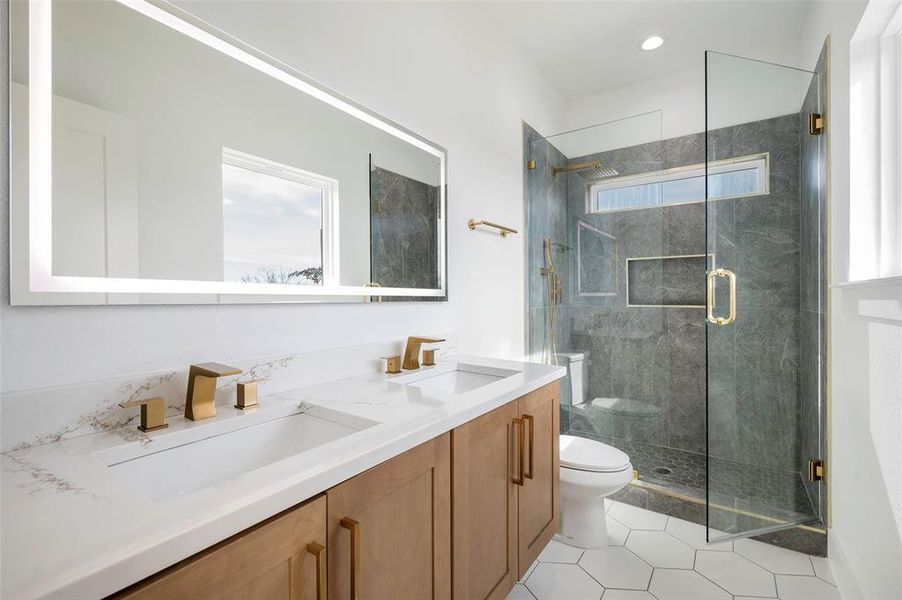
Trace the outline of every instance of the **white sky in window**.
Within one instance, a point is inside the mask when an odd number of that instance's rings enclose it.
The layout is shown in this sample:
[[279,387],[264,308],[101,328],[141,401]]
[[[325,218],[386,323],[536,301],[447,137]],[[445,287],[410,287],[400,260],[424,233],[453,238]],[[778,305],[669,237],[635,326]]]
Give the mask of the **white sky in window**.
[[[322,266],[321,234],[323,215],[323,191],[317,187],[223,163],[223,223],[224,245],[224,281],[241,281],[243,277],[260,275],[267,270],[284,273]],[[278,283],[313,284],[302,277]]]

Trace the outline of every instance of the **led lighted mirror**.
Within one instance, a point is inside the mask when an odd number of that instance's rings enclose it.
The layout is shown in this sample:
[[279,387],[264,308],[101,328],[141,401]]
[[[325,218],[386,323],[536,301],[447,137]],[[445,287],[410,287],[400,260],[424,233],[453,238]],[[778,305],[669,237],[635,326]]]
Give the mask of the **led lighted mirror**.
[[229,303],[242,302],[440,300],[446,297],[445,255],[446,153],[442,148],[321,87],[290,68],[167,3],[138,0],[18,0],[10,3],[11,78],[11,297],[14,304]]

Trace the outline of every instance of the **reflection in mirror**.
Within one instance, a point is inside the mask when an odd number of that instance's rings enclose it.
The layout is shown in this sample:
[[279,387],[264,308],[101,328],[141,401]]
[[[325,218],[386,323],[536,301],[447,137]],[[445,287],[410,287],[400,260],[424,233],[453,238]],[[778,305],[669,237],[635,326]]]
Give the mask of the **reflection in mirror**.
[[439,211],[440,190],[437,180],[426,181],[419,179],[396,172],[380,165],[371,157],[370,183],[371,187],[371,270],[373,283],[383,287],[437,288],[438,259]]
[[[36,3],[14,2],[11,10],[12,60],[13,258],[15,301],[30,304],[29,267],[43,248],[31,246],[28,220],[30,170],[50,166],[52,186],[49,205],[52,253],[45,292],[138,292],[117,300],[131,302],[165,302],[156,293],[193,294],[190,301],[227,302],[247,294],[277,293],[279,302],[294,294],[359,301],[367,299],[367,285],[379,285],[388,299],[392,288],[413,288],[402,297],[444,297],[444,150],[315,87],[279,63],[251,51],[169,4],[111,0],[51,1],[45,28],[28,14],[45,10]],[[50,33],[49,87],[45,98],[52,111],[49,164],[29,164],[29,142],[42,121],[28,112],[44,86],[28,86],[43,63],[31,64],[38,40]],[[89,304],[118,301],[102,293],[92,295]],[[134,284],[113,283],[121,278],[135,280]]]
[[324,249],[331,247],[333,232],[324,228],[324,222],[332,222],[324,216],[332,211],[332,203],[337,196],[338,181],[225,148],[222,162],[224,263],[225,281],[301,285],[323,285],[324,272],[332,273],[332,256],[326,257]]

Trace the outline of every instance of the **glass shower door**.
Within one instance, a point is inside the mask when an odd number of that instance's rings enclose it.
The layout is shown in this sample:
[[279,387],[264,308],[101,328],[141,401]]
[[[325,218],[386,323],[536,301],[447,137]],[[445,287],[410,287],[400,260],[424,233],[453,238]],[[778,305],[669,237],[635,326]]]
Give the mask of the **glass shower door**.
[[820,74],[714,52],[706,52],[706,233],[708,258],[707,295],[707,519],[709,540],[760,534],[820,520],[826,496],[823,483],[809,478],[809,462],[825,459],[823,398],[824,394],[824,199],[826,135],[821,135],[824,94]]

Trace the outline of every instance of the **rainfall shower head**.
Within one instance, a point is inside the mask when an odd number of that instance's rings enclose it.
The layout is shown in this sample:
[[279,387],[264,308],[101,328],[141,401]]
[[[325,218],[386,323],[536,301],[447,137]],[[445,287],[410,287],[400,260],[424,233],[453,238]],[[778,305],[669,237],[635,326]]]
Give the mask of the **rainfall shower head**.
[[567,173],[574,172],[579,174],[583,179],[590,180],[595,180],[615,176],[619,174],[617,170],[609,167],[604,167],[602,163],[597,161],[591,161],[560,167],[551,167],[552,175],[555,176],[559,173]]

